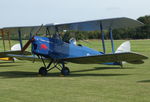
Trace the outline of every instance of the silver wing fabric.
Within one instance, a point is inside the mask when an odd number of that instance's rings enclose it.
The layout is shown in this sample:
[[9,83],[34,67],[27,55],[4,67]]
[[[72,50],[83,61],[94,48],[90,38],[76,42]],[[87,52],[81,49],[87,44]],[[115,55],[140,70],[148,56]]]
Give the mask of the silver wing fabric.
[[50,33],[55,33],[56,29],[58,31],[70,30],[79,31],[95,31],[100,30],[100,26],[104,27],[103,28],[103,30],[108,30],[109,28],[113,29],[124,28],[128,28],[141,26],[144,24],[140,22],[129,18],[123,17],[119,18],[103,19],[87,21],[79,22],[68,23],[60,24],[48,24],[42,26],[42,28],[41,25],[37,26],[27,26],[13,27],[9,27],[1,28],[0,30],[2,30],[10,32],[12,34],[18,34],[19,29],[22,35],[23,34],[28,34],[33,33],[33,34],[37,32],[37,30],[41,27],[40,31],[39,30],[38,34],[46,34],[46,32],[48,29]]

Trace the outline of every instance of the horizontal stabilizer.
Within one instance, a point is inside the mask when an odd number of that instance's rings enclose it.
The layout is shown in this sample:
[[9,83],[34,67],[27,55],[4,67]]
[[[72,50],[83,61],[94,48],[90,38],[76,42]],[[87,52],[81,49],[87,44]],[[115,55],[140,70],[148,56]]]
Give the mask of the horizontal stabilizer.
[[143,64],[145,62],[142,60],[137,60],[135,61],[127,61],[128,63],[135,64]]

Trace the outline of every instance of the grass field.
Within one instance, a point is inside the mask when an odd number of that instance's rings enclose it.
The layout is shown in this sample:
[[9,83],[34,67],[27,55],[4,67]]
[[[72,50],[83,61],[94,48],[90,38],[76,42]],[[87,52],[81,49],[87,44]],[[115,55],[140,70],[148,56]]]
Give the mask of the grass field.
[[[38,69],[42,66],[42,63],[34,63],[26,61],[18,61],[15,63],[9,63],[1,61],[0,64],[0,102],[150,102],[150,61],[149,59],[144,61],[146,63],[139,65],[125,64],[123,70],[118,66],[113,66],[93,64],[87,65],[74,64],[70,63],[66,65],[71,69],[71,75],[64,77],[59,77],[59,71],[53,70],[49,73],[47,77],[38,77],[37,73]],[[131,40],[132,47],[132,51],[141,53],[149,57],[150,57],[150,40]],[[86,43],[82,41],[78,42],[98,50],[102,50],[101,49],[100,41],[96,40],[88,41],[90,43]],[[110,45],[110,41],[106,41],[107,49],[107,53],[109,53],[111,48]],[[117,48],[124,40],[115,41],[115,48]],[[0,46],[2,49],[2,44]]]

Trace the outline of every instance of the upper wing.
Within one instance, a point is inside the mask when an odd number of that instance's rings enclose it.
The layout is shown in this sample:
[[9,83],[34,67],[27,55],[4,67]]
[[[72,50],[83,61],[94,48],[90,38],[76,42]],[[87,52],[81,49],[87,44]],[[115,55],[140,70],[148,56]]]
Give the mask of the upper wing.
[[144,25],[140,22],[129,18],[123,17],[120,18],[116,18],[106,19],[95,20],[79,22],[71,23],[57,24],[53,24],[47,25],[49,24],[42,26],[43,27],[39,26],[26,26],[14,27],[10,27],[2,28],[1,30],[7,31],[11,33],[12,36],[13,34],[13,36],[19,33],[17,32],[20,31],[22,35],[23,34],[28,34],[32,33],[32,34],[36,33],[39,28],[41,27],[41,28],[39,32],[37,33],[40,34],[46,34],[47,29],[50,33],[54,34],[56,30],[60,31],[69,30],[86,31],[99,31],[100,29],[101,24],[103,26],[103,30],[107,30],[111,27],[112,29],[123,28],[136,27]]
[[[3,30],[5,32],[3,33],[8,32],[12,35],[11,36],[18,38],[18,34],[20,31],[21,34],[25,34],[29,36],[30,36],[31,32],[33,34],[37,33],[37,30],[39,35],[40,34],[45,34],[46,32],[46,27],[36,26],[19,26],[17,27],[5,27],[0,29],[1,30]],[[39,32],[38,29],[41,27],[40,31]]]
[[[74,23],[58,24],[56,25],[59,31],[66,30],[70,30],[85,31],[98,31],[100,30],[100,26],[102,26],[103,30],[108,30],[109,28],[113,29],[124,28],[128,28],[137,27],[142,25],[144,25],[140,22],[129,18],[123,17],[119,18],[106,19],[94,20],[90,21],[78,22]],[[51,27],[53,26],[48,26]]]
[[108,54],[93,56],[80,57],[76,58],[67,58],[62,60],[75,63],[84,64],[99,64],[111,62],[119,62],[123,61],[130,62],[139,61],[149,58],[143,55],[131,52],[125,52],[127,53],[122,53]]

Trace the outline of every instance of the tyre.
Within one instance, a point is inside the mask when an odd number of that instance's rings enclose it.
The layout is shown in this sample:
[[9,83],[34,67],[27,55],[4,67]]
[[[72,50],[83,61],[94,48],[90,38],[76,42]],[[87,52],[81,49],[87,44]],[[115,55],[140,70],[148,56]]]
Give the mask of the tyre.
[[61,74],[64,75],[69,75],[70,73],[70,71],[68,67],[64,67],[63,69],[62,67]]
[[45,67],[41,67],[39,70],[39,74],[43,76],[46,76],[47,74],[47,69]]

